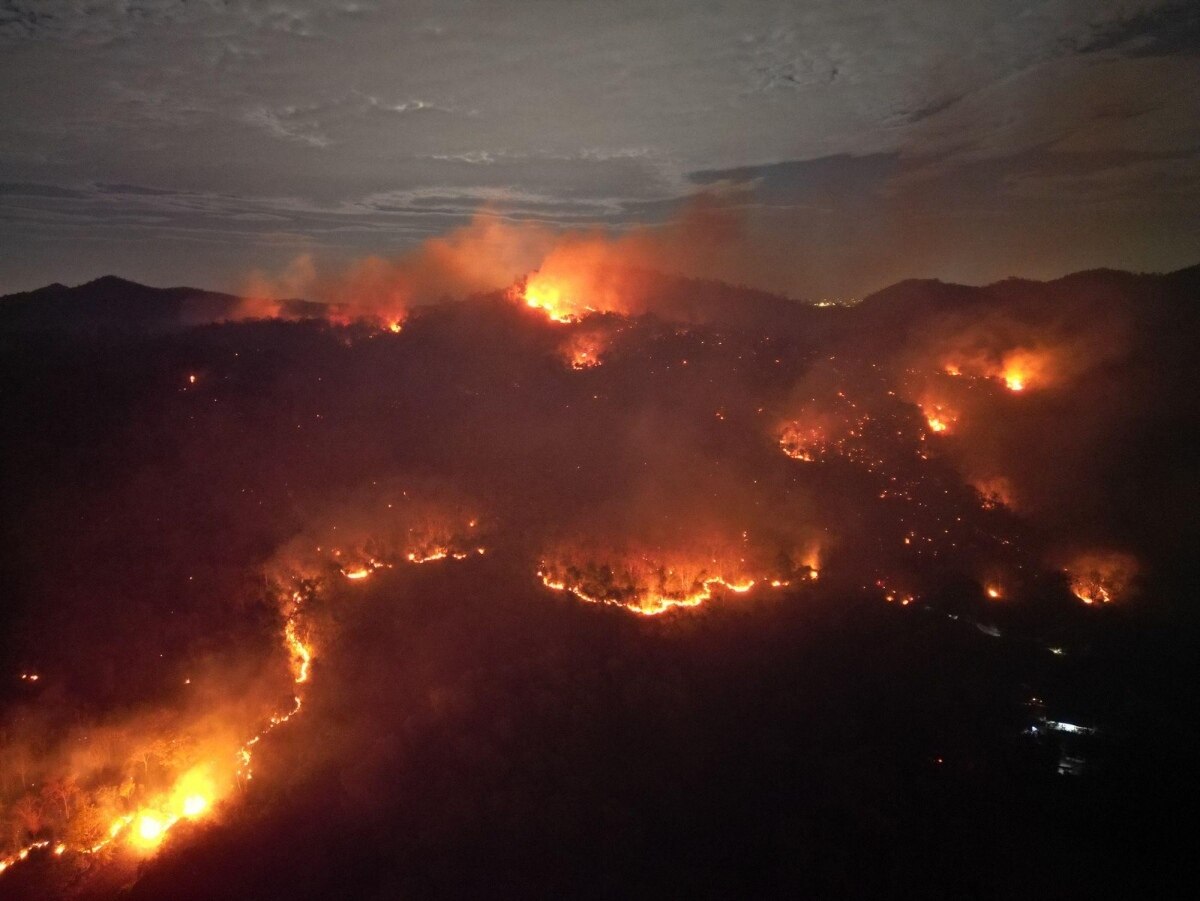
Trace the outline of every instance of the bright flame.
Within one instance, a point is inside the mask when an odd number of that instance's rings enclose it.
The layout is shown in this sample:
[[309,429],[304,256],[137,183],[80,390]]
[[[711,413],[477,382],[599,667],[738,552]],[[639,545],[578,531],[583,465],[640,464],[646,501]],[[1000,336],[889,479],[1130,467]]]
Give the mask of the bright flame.
[[[446,559],[450,554],[449,549],[440,547],[428,551],[424,553],[410,552],[406,555],[406,559],[411,563],[420,564]],[[460,559],[466,555],[455,554],[456,559]]]
[[919,404],[922,413],[931,432],[936,433],[946,433],[957,421],[957,415],[942,403],[926,399]]
[[998,380],[1007,390],[1018,393],[1044,385],[1051,379],[1052,370],[1057,362],[1055,353],[1045,348],[1031,349],[1024,346],[993,355],[977,356],[958,362],[943,365],[942,372],[951,376],[971,378],[989,378]]
[[562,285],[538,273],[533,273],[527,277],[524,293],[524,301],[529,307],[542,310],[552,320],[563,323],[575,321],[578,317],[574,311],[575,299],[568,296]]
[[157,811],[143,811],[137,815],[131,837],[134,844],[143,848],[153,848],[160,844],[173,821]]
[[1014,392],[1022,392],[1035,383],[1040,384],[1046,382],[1050,360],[1048,353],[1040,353],[1024,349],[1017,349],[1005,355],[1000,375],[1007,389]]
[[300,639],[296,632],[296,622],[294,617],[289,617],[285,625],[285,641],[292,656],[294,681],[298,684],[307,683],[312,657],[312,649]]

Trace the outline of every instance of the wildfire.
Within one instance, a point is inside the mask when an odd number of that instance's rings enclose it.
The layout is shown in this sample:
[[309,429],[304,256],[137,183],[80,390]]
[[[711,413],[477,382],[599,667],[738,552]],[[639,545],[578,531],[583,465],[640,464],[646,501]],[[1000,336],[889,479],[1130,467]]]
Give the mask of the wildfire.
[[[146,765],[139,783],[103,814],[102,823],[110,823],[105,838],[91,842],[41,840],[58,827],[19,832],[13,842],[38,838],[0,861],[0,872],[44,847],[55,855],[95,853],[115,842],[148,853],[159,847],[178,823],[208,816],[241,780],[251,780],[254,750],[268,734],[300,713],[314,674],[314,660],[323,643],[307,607],[317,589],[281,593],[276,651],[285,653],[292,682],[290,705],[282,705],[265,720],[247,721],[204,764],[183,774]],[[715,598],[817,582],[821,576],[816,554],[789,556],[779,565],[765,552],[755,557],[742,545],[733,552],[717,555],[652,551],[542,560],[536,574],[545,588],[591,604],[617,606],[646,618],[702,605]],[[953,523],[936,521],[937,509],[918,494],[919,478],[889,472],[885,454],[872,446],[884,416],[866,412],[837,391],[839,412],[813,412],[783,426],[777,435],[779,448],[790,458],[812,464],[797,479],[813,474],[836,455],[881,475],[872,491],[890,507],[907,501],[913,513],[903,545],[934,543],[925,533],[952,535]],[[343,545],[348,551],[323,556],[307,573],[318,583],[362,582],[381,569],[485,554],[475,537],[463,539],[477,522],[449,524],[444,517],[431,517],[433,523]],[[578,371],[600,366],[611,335],[593,328],[599,317],[580,323],[587,294],[571,282],[535,271],[525,282],[519,299],[556,322],[576,324],[554,332],[565,339],[558,349],[567,365]],[[1129,555],[1096,553],[1079,557],[1068,568],[1071,590],[1085,604],[1107,604],[1127,593],[1138,567]],[[972,364],[944,366],[945,375],[963,378],[955,389],[976,388],[967,379],[990,379],[989,394],[998,388],[997,380],[1016,393],[1045,382],[1045,358],[1028,351],[1014,351],[1003,357],[991,356],[986,372]],[[931,434],[951,433],[960,419],[942,403],[924,402],[918,405]],[[888,434],[927,440],[910,404],[895,404],[901,410]],[[977,485],[984,508],[1010,503],[1011,490],[1001,478]],[[984,596],[995,601],[1020,592],[1018,581],[986,580],[982,586]],[[917,595],[876,582],[887,603],[914,604]],[[943,384],[937,392],[962,412],[970,408]],[[402,318],[371,321],[396,334],[404,328]],[[22,673],[20,679],[36,683],[37,673]],[[740,417],[733,415],[721,433],[731,430]],[[693,545],[681,542],[667,547],[692,549]],[[725,421],[724,405],[715,415]],[[932,528],[916,530],[927,519]]]
[[655,616],[674,609],[698,607],[720,593],[745,594],[758,587],[777,589],[790,586],[797,579],[815,581],[818,577],[815,551],[808,555],[809,563],[801,563],[790,572],[774,575],[749,572],[736,561],[721,562],[716,559],[671,564],[645,559],[625,562],[617,568],[604,564],[590,563],[576,564],[565,561],[554,564],[544,561],[537,574],[545,587],[558,592],[566,592],[587,603],[618,606],[640,615]]
[[302,684],[308,681],[309,675],[309,669],[312,659],[312,649],[297,636],[296,629],[296,621],[294,617],[289,617],[285,625],[285,642],[291,654],[294,680],[297,684]]
[[197,768],[182,776],[167,797],[154,805],[141,809],[131,817],[127,816],[114,821],[110,829],[110,838],[116,838],[132,823],[129,833],[129,841],[138,850],[151,851],[158,847],[177,823],[202,817],[211,809],[215,792],[213,780],[209,777],[205,768]]
[[805,462],[814,462],[816,458],[824,449],[825,441],[825,434],[823,429],[813,426],[806,426],[800,423],[789,423],[782,430],[779,437],[779,444],[782,451],[791,458]]
[[1138,571],[1137,560],[1130,555],[1120,552],[1093,552],[1078,556],[1066,569],[1070,579],[1071,592],[1086,605],[1111,603],[1123,597],[1130,589]]
[[135,822],[132,838],[137,845],[144,848],[152,848],[157,846],[162,840],[166,832],[174,822],[173,818],[168,818],[157,812],[141,812]]
[[[178,779],[171,791],[133,813],[119,816],[111,822],[105,838],[88,847],[74,848],[78,854],[96,854],[124,835],[131,848],[143,853],[152,852],[163,842],[172,827],[184,820],[193,820],[203,816],[211,809],[216,791],[215,783],[205,764],[192,769]],[[66,843],[60,842],[52,849],[55,855],[60,856],[70,849]]]
[[1013,392],[1022,392],[1035,383],[1045,383],[1049,361],[1046,354],[1024,349],[1019,349],[1006,354],[1003,360],[1000,376],[1006,388]]
[[946,433],[957,421],[957,416],[942,403],[927,401],[920,404],[920,408],[930,431],[936,434]]
[[51,843],[47,840],[43,840],[30,843],[8,857],[0,859],[0,875],[16,863],[27,859],[31,852],[46,847]]
[[[695,607],[711,599],[719,588],[738,594],[749,592],[759,581],[752,579],[731,582],[717,576],[702,580],[699,588],[687,593],[664,593],[653,591],[625,600],[590,594],[582,586],[555,579],[540,570],[538,574],[546,587],[556,591],[567,591],[579,599],[588,603],[620,606],[635,613],[647,616],[659,615],[675,608]],[[791,583],[784,580],[772,580],[768,584],[773,587],[782,587]]]
[[[370,557],[367,563],[346,568],[342,568],[341,572],[344,577],[352,581],[360,581],[367,578],[378,569],[388,567],[391,565]],[[335,551],[335,556],[339,556],[341,552]]]
[[1045,348],[1033,349],[1025,346],[1003,352],[972,357],[966,360],[942,365],[941,372],[945,375],[970,379],[996,379],[1009,391],[1019,393],[1034,387],[1043,385],[1049,380],[1055,354]]
[[1009,480],[1002,477],[993,477],[974,481],[971,486],[978,492],[983,509],[991,510],[1000,507],[1012,507],[1014,503],[1014,491]]
[[[254,748],[273,730],[295,717],[303,707],[303,699],[299,687],[309,683],[314,652],[312,645],[301,634],[301,621],[305,596],[299,591],[293,591],[289,598],[289,611],[284,619],[283,642],[289,655],[294,685],[298,686],[289,709],[272,715],[266,725],[239,748],[236,754],[239,776],[247,781],[253,778],[252,761]],[[431,544],[427,538],[417,542],[414,549],[404,554],[404,559],[413,564],[420,564],[449,558],[457,560],[465,559],[469,554],[450,545]],[[392,564],[371,556],[366,564],[340,569],[341,574],[350,581],[361,581],[379,569],[390,568]],[[487,552],[484,547],[475,547],[474,553],[481,555]],[[470,519],[468,529],[475,529],[478,520]],[[335,558],[342,556],[342,552],[336,549],[331,552]],[[204,798],[193,796],[193,805]],[[208,806],[205,802],[198,809],[203,810]]]
[[603,361],[602,357],[606,349],[607,342],[605,336],[596,332],[579,332],[569,337],[563,344],[559,352],[561,357],[565,360],[572,369],[579,370],[591,369],[600,366]]
[[450,552],[448,548],[440,547],[424,552],[410,552],[405,556],[409,563],[420,564],[442,560],[450,556]]
[[552,320],[562,323],[574,322],[579,318],[575,310],[578,305],[578,300],[567,293],[568,289],[560,282],[536,272],[528,276],[525,283],[523,298],[527,306],[541,310]]

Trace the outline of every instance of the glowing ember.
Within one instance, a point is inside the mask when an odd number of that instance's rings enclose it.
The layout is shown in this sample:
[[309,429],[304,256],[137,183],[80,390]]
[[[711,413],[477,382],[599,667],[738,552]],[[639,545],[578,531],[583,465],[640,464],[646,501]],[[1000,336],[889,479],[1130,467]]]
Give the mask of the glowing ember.
[[908,606],[916,600],[915,596],[909,592],[897,590],[888,586],[882,579],[875,582],[876,587],[883,593],[884,600],[889,603],[899,603],[900,606]]

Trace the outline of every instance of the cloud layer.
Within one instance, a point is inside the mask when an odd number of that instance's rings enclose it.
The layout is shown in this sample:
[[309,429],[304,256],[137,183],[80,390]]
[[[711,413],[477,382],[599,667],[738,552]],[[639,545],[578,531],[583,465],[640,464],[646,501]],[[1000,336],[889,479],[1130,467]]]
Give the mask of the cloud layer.
[[1041,2],[1014,13],[1010,3],[923,3],[719,4],[698,15],[692,4],[515,3],[483,10],[471,4],[84,2],[0,2],[0,117],[0,238],[16,250],[0,266],[0,292],[82,280],[113,269],[142,280],[235,288],[247,268],[277,266],[299,247],[334,257],[398,250],[464,222],[484,203],[508,216],[557,225],[619,226],[663,219],[703,183],[738,187],[762,235],[755,284],[798,295],[858,295],[910,274],[983,281],[1011,273],[1046,275],[1101,264],[1162,270],[1189,264],[1200,230],[1196,213],[1199,84],[1196,13],[1182,3]]

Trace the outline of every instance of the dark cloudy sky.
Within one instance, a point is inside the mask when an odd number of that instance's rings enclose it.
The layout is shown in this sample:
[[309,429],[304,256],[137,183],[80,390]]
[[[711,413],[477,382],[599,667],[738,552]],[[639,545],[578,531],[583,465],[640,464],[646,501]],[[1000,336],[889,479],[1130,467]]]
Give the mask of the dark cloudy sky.
[[751,239],[742,279],[798,295],[857,295],[909,275],[981,282],[1011,274],[1046,276],[1099,265],[1163,271],[1200,261],[1200,8],[1193,2],[959,2],[694,2],[379,0],[0,0],[0,293],[115,273],[147,282],[237,289],[251,268],[278,268],[304,250],[336,261],[370,252],[393,253],[462,223],[484,203],[508,217],[564,226],[660,222],[694,192],[711,189],[745,212]]

